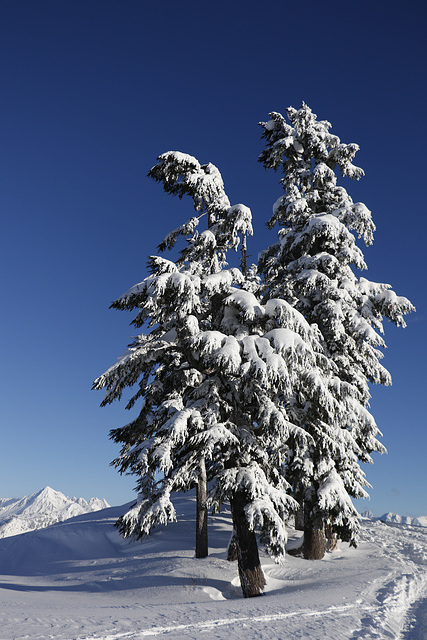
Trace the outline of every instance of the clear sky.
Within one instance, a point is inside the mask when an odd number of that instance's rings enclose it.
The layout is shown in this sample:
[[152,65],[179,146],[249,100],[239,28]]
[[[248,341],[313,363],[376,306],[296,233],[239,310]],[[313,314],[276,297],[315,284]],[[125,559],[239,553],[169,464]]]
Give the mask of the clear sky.
[[404,330],[386,326],[387,351],[384,363],[394,376],[392,388],[373,388],[372,408],[389,451],[366,470],[373,487],[371,502],[357,505],[378,515],[388,510],[411,515],[427,515],[426,478],[427,436],[426,399],[426,207],[425,203],[426,89],[425,78],[427,5],[419,0],[398,1],[246,2],[235,0],[162,2],[97,0],[3,0],[0,5],[1,141],[0,150],[1,252],[1,441],[0,496],[22,496],[48,484],[69,495],[104,497],[114,505],[132,499],[133,478],[119,476],[108,464],[119,451],[108,438],[110,428],[123,425],[132,418],[121,403],[101,409],[102,393],[91,391],[92,381],[120,356],[134,332],[127,313],[109,310],[110,302],[146,275],[146,260],[166,234],[191,214],[191,204],[173,199],[145,176],[162,151],[179,150],[220,167],[231,202],[242,202],[252,209],[256,232],[248,250],[253,256],[275,240],[275,232],[264,229],[271,207],[281,192],[277,175],[263,169],[256,159],[263,147],[257,122],[268,118],[268,113],[307,102],[320,119],[332,121],[333,133],[362,147],[355,160],[367,173],[359,183],[344,183],[351,196],[371,208],[377,228],[374,246],[365,251],[369,280],[391,283],[398,294],[408,296],[417,308]]

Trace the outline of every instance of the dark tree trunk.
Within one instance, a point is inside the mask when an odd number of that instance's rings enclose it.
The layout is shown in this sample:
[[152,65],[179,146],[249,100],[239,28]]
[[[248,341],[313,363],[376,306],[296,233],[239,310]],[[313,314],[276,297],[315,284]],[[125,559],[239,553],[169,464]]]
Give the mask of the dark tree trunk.
[[239,576],[244,597],[253,597],[262,595],[264,587],[266,583],[260,562],[256,537],[254,532],[249,529],[244,509],[248,502],[244,492],[238,491],[233,496],[231,500],[231,506],[233,522],[237,545],[237,553]]
[[302,531],[304,530],[304,509],[303,505],[301,505],[298,510],[295,514],[295,529]]
[[323,558],[326,551],[326,539],[323,520],[319,517],[314,517],[308,514],[308,509],[306,509],[304,528],[303,557],[306,559],[315,560]]
[[323,528],[310,528],[312,527],[304,529],[303,557],[306,559],[315,560],[323,558],[326,550],[326,539]]
[[237,541],[236,536],[234,528],[228,544],[227,549],[227,561],[234,561],[238,559]]
[[326,545],[326,550],[329,551],[333,551],[338,545],[338,538],[336,534],[333,530],[332,526],[329,522],[325,527]]
[[203,558],[208,556],[208,542],[207,509],[206,505],[207,495],[207,481],[205,461],[202,459],[200,466],[200,471],[197,486],[196,526],[196,558]]

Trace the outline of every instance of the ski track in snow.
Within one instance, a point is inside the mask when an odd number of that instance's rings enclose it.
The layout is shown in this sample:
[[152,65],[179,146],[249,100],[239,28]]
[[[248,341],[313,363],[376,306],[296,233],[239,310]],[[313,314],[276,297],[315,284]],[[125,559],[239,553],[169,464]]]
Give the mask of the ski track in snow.
[[[378,580],[374,588],[375,595],[378,607],[373,609],[373,613],[362,619],[362,627],[350,639],[385,639],[418,640],[415,633],[419,633],[420,606],[424,603],[427,612],[427,530],[395,525],[388,525],[371,523],[364,531],[364,539],[372,544],[379,546],[387,557],[395,563],[396,568],[387,575],[387,579]],[[426,626],[423,625],[424,634],[419,636],[420,640],[427,640]]]
[[402,640],[426,640],[427,636],[427,596],[415,602],[411,608],[407,617],[407,622],[402,636]]
[[[313,618],[332,614],[337,615],[354,608],[354,605],[345,605],[341,606],[331,607],[323,611],[315,611],[311,610],[256,616],[232,618],[218,619],[197,623],[163,627],[155,627],[141,631],[136,633],[132,632],[120,633],[112,635],[104,636],[102,640],[119,640],[122,638],[129,640],[137,640],[140,638],[151,637],[179,632],[195,632],[214,629],[220,627],[231,625],[244,625],[248,623],[265,623],[297,617],[302,618],[306,617]],[[91,640],[92,637],[79,638],[76,640]]]
[[111,526],[118,515],[118,508],[79,517],[48,529],[0,540],[0,613],[0,640],[140,640],[163,637],[167,640],[312,640],[427,640],[427,528],[387,524],[377,521],[363,521],[361,545],[355,551],[344,544],[320,561],[312,562],[289,556],[284,566],[275,565],[265,556],[261,557],[267,582],[265,597],[244,600],[241,596],[236,564],[225,561],[225,550],[230,530],[229,513],[221,514],[210,520],[210,557],[203,560],[194,560],[194,501],[181,498],[176,501],[180,517],[178,522],[156,532],[141,543],[127,544]]

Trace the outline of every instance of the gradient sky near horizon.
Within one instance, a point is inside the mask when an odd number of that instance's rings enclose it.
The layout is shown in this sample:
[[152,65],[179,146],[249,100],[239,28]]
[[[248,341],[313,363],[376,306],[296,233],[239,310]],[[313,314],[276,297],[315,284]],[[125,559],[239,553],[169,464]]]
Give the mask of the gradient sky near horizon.
[[104,497],[113,505],[133,499],[133,478],[119,476],[108,464],[119,452],[108,436],[109,430],[132,419],[121,403],[101,409],[102,393],[91,391],[92,381],[124,351],[133,333],[130,314],[109,310],[110,302],[146,275],[146,262],[166,233],[191,216],[190,202],[174,200],[145,176],[159,154],[168,150],[181,150],[220,167],[231,203],[243,202],[253,210],[255,234],[248,248],[253,257],[276,238],[264,225],[280,192],[279,175],[264,170],[256,160],[263,147],[257,122],[268,119],[268,113],[306,102],[320,118],[332,122],[332,131],[345,142],[357,142],[361,149],[355,161],[367,174],[359,183],[344,182],[351,196],[371,208],[377,228],[374,246],[364,250],[370,280],[389,283],[418,307],[404,330],[386,324],[387,353],[383,362],[393,376],[392,388],[372,388],[372,409],[389,452],[365,470],[372,485],[371,501],[357,502],[360,510],[427,516],[426,323],[426,207],[425,202],[426,86],[425,82],[427,5],[418,1],[368,1],[244,2],[219,0],[214,3],[93,0],[3,0],[0,6],[0,65],[2,100],[0,127],[1,279],[0,496],[22,496],[48,485],[71,496]]

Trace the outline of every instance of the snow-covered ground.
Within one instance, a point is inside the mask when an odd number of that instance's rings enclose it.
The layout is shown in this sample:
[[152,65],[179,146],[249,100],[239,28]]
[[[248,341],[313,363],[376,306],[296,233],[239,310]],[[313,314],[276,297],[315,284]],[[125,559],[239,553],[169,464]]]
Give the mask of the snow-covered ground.
[[[125,508],[116,507],[83,515],[47,528],[0,540],[0,640],[136,640],[161,637],[166,639],[289,640],[336,640],[377,639],[427,640],[427,529],[364,520],[359,549],[351,549],[345,544],[319,562],[288,556],[284,566],[277,565],[263,555],[263,566],[268,582],[264,597],[244,600],[241,596],[235,563],[226,562],[225,551],[230,531],[230,519],[227,511],[210,520],[210,557],[202,560],[194,559],[194,498],[179,496],[174,501],[180,521],[157,531],[141,543],[129,543],[121,538],[112,525]],[[292,539],[295,544],[298,533],[292,531]]]
[[103,509],[110,506],[105,499],[91,498],[88,502],[83,498],[70,498],[48,486],[36,492],[22,498],[0,498],[0,538],[11,536],[42,528],[78,515]]

